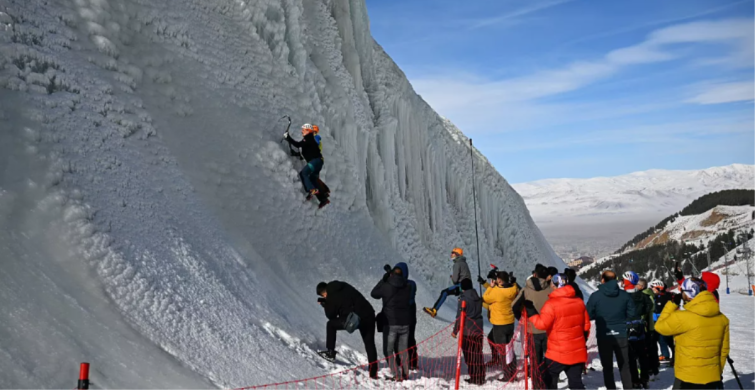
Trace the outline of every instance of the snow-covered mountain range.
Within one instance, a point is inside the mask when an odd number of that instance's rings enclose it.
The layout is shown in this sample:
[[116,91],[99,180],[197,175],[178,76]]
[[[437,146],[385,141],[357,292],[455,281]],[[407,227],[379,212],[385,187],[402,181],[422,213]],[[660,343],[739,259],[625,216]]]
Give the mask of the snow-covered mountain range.
[[[382,275],[383,264],[406,261],[418,286],[418,306],[429,305],[449,282],[451,247],[463,247],[471,265],[495,263],[523,278],[536,262],[564,267],[530,217],[521,198],[478,152],[475,156],[479,224],[475,225],[470,160],[447,156],[470,156],[468,139],[417,95],[402,72],[371,37],[365,3],[361,0],[162,0],[0,1],[0,306],[0,383],[9,388],[70,388],[80,361],[92,362],[92,379],[100,388],[231,388],[323,374],[329,367],[312,352],[324,348],[325,319],[314,290],[319,281],[346,280],[367,295]],[[297,126],[307,121],[320,125],[325,163],[321,176],[332,190],[331,205],[322,210],[304,200],[297,172],[303,166],[280,141],[285,126],[281,116],[290,115]],[[360,337],[339,332],[339,358],[350,364],[364,360]],[[436,319],[420,318],[417,339],[427,337],[455,316],[451,299]],[[476,251],[475,226],[479,227],[480,254]]]
[[683,243],[707,246],[708,242],[720,234],[733,230],[738,233],[745,232],[755,227],[753,216],[755,212],[755,206],[726,206],[720,205],[699,215],[678,216],[664,227],[651,234],[643,240],[627,250],[635,250],[645,248],[649,246],[664,244],[670,240],[674,240]]
[[605,217],[620,218],[624,215],[634,218],[638,215],[666,216],[678,211],[693,200],[708,193],[726,189],[755,189],[755,165],[732,164],[728,166],[716,167],[700,170],[681,171],[677,170],[650,170],[613,177],[601,177],[586,179],[549,179],[512,185],[524,199],[533,217],[539,222],[554,222],[570,220],[575,217]]

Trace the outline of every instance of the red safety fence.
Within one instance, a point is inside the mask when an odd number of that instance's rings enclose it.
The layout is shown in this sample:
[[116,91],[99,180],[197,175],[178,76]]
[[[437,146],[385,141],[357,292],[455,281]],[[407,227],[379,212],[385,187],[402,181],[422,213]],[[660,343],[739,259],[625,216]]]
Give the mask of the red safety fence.
[[[458,335],[454,336],[455,323],[450,324],[414,347],[373,363],[378,365],[378,379],[369,379],[369,363],[316,377],[284,382],[246,387],[238,389],[349,389],[360,388],[371,389],[404,388],[408,385],[425,389],[441,388],[446,389],[454,388],[511,389],[539,389],[548,388],[538,374],[545,368],[544,362],[537,362],[534,336],[528,332],[532,325],[526,322],[526,315],[513,330],[509,343],[495,343],[472,322],[461,319]],[[598,356],[594,325],[587,341],[588,352],[587,369]],[[88,389],[90,385],[89,378],[89,363],[81,363],[77,389]],[[396,372],[400,372],[402,359],[407,359],[412,369],[405,380],[399,382],[389,379]],[[465,325],[471,328],[465,331]]]
[[[256,389],[391,389],[420,387],[426,389],[474,388],[479,389],[520,389],[547,388],[538,374],[543,367],[544,362],[538,362],[536,358],[534,337],[525,329],[532,326],[523,317],[514,328],[509,343],[493,343],[488,336],[471,321],[460,322],[475,329],[459,330],[459,335],[455,338],[453,334],[455,323],[449,325],[416,345],[416,361],[409,361],[417,368],[408,373],[406,380],[397,382],[391,379],[395,372],[401,372],[400,364],[402,359],[410,359],[410,349],[372,363],[378,365],[378,379],[369,379],[369,363],[316,377],[269,384],[246,387],[237,390]],[[588,365],[598,356],[593,325],[588,342]]]

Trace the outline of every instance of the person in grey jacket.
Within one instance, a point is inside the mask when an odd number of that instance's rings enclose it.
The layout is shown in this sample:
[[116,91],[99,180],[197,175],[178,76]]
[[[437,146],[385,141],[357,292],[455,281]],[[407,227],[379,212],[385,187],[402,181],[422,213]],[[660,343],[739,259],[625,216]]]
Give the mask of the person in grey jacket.
[[[461,281],[460,286],[462,291],[457,311],[457,318],[452,335],[455,339],[458,336],[462,311],[463,309],[466,316],[464,324],[462,344],[462,350],[468,369],[470,376],[466,381],[472,384],[481,385],[485,383],[486,370],[483,352],[483,337],[482,300],[475,289],[471,279],[465,279]],[[465,304],[464,309],[461,308]]]
[[451,258],[453,261],[453,268],[451,277],[452,285],[442,290],[441,291],[438,299],[432,307],[425,307],[423,310],[434,318],[437,314],[437,312],[449,295],[460,295],[461,281],[469,279],[471,283],[471,273],[465,257],[463,255],[463,250],[460,248],[454,248],[451,254]]

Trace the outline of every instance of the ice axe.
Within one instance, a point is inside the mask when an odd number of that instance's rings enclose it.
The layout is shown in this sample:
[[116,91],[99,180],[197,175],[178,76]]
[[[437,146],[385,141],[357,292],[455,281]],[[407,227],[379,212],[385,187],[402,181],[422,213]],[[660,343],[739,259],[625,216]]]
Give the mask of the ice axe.
[[727,356],[727,361],[729,362],[731,369],[738,384],[741,390],[743,390],[743,386],[739,378],[738,374],[733,365],[733,360],[731,357]]
[[[303,158],[300,153],[293,148],[289,142],[289,148],[291,157],[292,156],[299,157],[300,161]],[[292,122],[290,116],[286,115],[285,115],[279,119],[287,119],[288,122],[285,133],[287,134],[290,128]],[[286,140],[284,136],[281,141],[282,142]]]

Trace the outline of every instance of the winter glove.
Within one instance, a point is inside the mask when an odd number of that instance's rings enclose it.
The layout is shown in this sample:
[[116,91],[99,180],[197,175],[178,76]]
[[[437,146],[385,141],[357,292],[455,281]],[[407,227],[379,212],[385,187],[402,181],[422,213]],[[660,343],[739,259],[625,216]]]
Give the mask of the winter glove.
[[528,300],[525,300],[523,305],[525,309],[527,316],[530,317],[539,314],[532,301]]
[[382,281],[383,283],[387,282],[389,277],[390,277],[390,273],[388,272],[387,274],[386,272],[382,278]]
[[672,297],[672,302],[678,306],[680,306],[680,305],[682,301],[682,294],[673,294]]
[[485,278],[484,280],[479,274],[477,280],[479,284],[485,284],[486,282]]
[[514,284],[515,286],[517,281],[516,277],[512,276],[510,278],[510,283],[513,287]]

